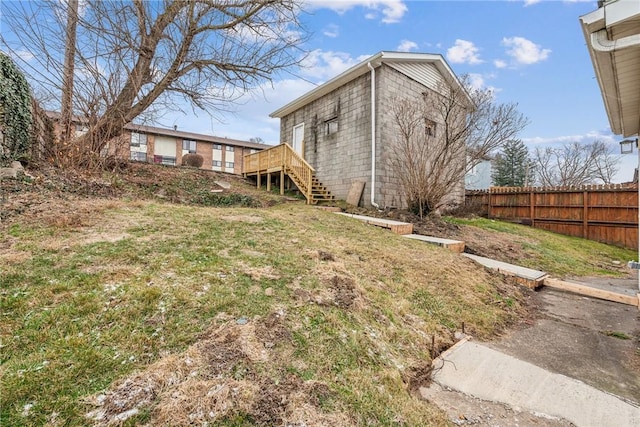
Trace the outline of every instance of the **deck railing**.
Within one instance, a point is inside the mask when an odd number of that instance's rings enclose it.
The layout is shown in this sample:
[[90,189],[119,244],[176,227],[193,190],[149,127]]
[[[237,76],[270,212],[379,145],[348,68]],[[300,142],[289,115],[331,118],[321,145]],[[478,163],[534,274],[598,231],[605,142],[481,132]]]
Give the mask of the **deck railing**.
[[315,170],[297,153],[286,143],[281,144],[252,154],[244,155],[244,175],[258,175],[281,171],[287,174],[294,182],[299,189],[305,196],[309,204],[312,196],[312,181]]

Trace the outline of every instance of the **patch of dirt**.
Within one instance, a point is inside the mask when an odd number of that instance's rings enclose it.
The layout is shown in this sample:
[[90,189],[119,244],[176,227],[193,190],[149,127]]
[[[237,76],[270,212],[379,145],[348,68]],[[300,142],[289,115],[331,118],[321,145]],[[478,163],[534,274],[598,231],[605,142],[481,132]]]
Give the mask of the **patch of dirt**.
[[403,373],[403,380],[407,387],[410,393],[416,395],[421,387],[428,387],[432,381],[431,375],[432,375],[433,368],[431,363],[423,363],[423,364],[406,369]]
[[264,320],[256,325],[256,333],[260,340],[266,348],[271,348],[280,343],[289,341],[291,338],[291,333],[284,322],[284,312],[273,312],[267,316]]
[[146,368],[116,383],[103,393],[92,397],[87,402],[96,408],[85,415],[97,426],[121,425],[131,418],[145,412],[150,413],[148,425],[168,425],[181,426],[213,424],[242,413],[254,425],[266,426],[279,425],[321,426],[353,425],[348,416],[340,412],[326,412],[320,408],[322,401],[333,396],[327,384],[315,381],[306,381],[293,374],[268,373],[272,356],[270,343],[287,342],[291,335],[284,322],[284,313],[275,312],[264,318],[257,317],[244,325],[223,316],[224,322],[201,336],[199,341],[180,354],[166,356]]
[[335,261],[335,257],[331,253],[320,250],[318,252],[318,257],[320,261]]
[[348,277],[343,277],[335,275],[330,279],[329,284],[330,289],[333,291],[334,297],[333,299],[335,304],[340,308],[347,309],[352,307],[357,296],[354,280]]

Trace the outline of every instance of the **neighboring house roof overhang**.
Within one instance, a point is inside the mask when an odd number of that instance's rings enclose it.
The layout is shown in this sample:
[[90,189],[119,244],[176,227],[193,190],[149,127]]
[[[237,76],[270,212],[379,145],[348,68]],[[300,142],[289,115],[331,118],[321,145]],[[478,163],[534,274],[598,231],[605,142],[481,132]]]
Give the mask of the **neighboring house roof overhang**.
[[615,0],[600,2],[599,9],[579,18],[600,88],[611,127],[613,133],[627,137],[638,134],[640,130],[640,0]]
[[[391,66],[397,70],[419,82],[427,85],[422,77],[422,71],[418,65],[423,64],[432,64],[447,81],[462,86],[459,80],[442,56],[438,54],[417,53],[409,52],[396,52],[382,51],[370,57],[310,91],[270,114],[271,118],[281,118],[316,100],[349,82],[371,71],[369,66],[378,67],[384,63]],[[470,105],[473,102],[468,98]]]
[[[149,126],[131,123],[128,123],[122,128],[128,131],[142,133],[186,139],[240,147],[262,150],[270,147],[270,145],[248,141],[232,139],[228,138],[183,131],[172,129]],[[56,121],[60,120],[61,116],[60,112],[54,111],[45,111],[45,114],[52,120]],[[73,123],[88,123],[88,120],[78,116],[73,116]]]

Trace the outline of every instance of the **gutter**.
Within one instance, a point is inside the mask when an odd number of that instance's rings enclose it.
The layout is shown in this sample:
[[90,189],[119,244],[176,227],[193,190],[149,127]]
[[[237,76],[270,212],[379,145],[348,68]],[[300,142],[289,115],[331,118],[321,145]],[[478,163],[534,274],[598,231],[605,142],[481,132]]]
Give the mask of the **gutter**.
[[640,47],[640,34],[633,35],[615,40],[609,40],[606,28],[590,34],[591,45],[595,51],[607,53],[633,47]]
[[371,184],[370,201],[371,205],[380,210],[380,206],[375,201],[375,183],[376,161],[376,112],[375,103],[376,99],[375,84],[375,69],[369,61],[367,65],[371,72]]

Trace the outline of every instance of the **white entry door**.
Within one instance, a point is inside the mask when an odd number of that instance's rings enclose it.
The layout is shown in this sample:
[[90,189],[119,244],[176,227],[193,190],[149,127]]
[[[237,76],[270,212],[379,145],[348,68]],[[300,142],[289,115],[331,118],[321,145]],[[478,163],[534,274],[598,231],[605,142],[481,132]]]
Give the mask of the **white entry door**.
[[303,147],[304,148],[303,144],[304,138],[304,123],[302,123],[295,126],[294,125],[293,132],[292,147],[296,153],[298,153],[304,159]]

